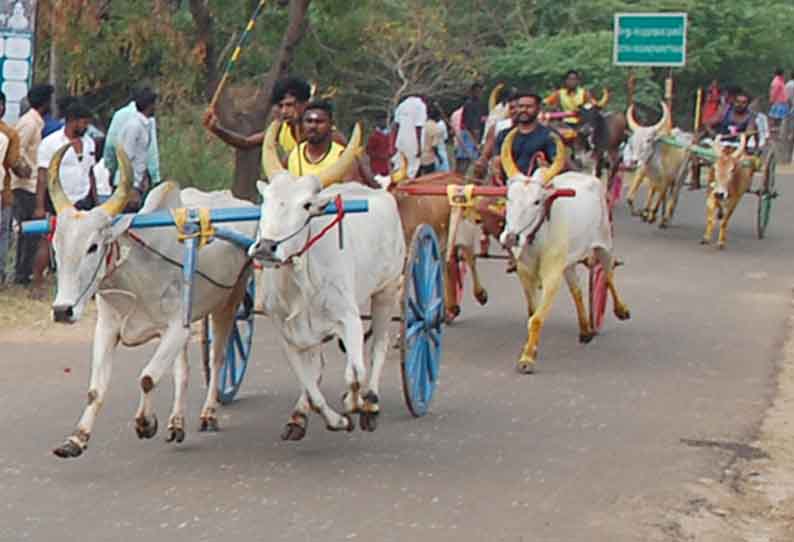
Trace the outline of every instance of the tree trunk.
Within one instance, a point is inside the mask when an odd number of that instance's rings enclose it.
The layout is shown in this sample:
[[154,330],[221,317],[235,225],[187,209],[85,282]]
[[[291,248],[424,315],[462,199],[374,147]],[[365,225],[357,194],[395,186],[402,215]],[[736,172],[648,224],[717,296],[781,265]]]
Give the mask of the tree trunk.
[[190,0],[189,5],[191,14],[196,27],[196,47],[201,50],[203,57],[203,64],[205,72],[205,92],[208,99],[211,97],[218,82],[218,75],[216,54],[216,49],[213,37],[213,29],[212,18],[209,9],[208,0]]
[[[269,115],[272,91],[276,81],[287,74],[295,48],[305,34],[307,12],[311,0],[292,0],[289,4],[289,21],[284,33],[281,44],[263,84],[259,89],[249,86],[236,86],[225,90],[219,102],[218,110],[222,122],[241,133],[250,134],[265,130]],[[261,149],[247,151],[236,151],[234,180],[232,192],[237,197],[254,201],[259,200],[255,182],[261,178]]]

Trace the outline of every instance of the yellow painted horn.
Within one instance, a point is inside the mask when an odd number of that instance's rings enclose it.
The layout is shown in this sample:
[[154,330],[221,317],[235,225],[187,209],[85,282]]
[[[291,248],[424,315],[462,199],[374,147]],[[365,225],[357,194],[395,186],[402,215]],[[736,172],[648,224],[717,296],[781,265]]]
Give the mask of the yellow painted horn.
[[58,149],[55,153],[48,169],[48,186],[49,196],[52,201],[56,214],[60,214],[64,209],[73,208],[73,204],[66,195],[61,184],[59,173],[62,160],[64,155],[72,145],[68,143]]
[[400,152],[400,158],[401,164],[399,169],[395,172],[391,174],[391,183],[394,185],[398,184],[402,182],[408,178],[408,162],[406,157],[404,153]]
[[505,86],[504,83],[498,83],[493,89],[491,93],[489,99],[488,106],[489,114],[495,108],[498,102],[501,95],[502,90]]
[[737,160],[741,158],[744,153],[746,149],[747,143],[747,134],[743,133],[740,136],[740,145],[732,155],[733,158]]
[[564,167],[566,162],[566,147],[559,136],[555,134],[552,134],[553,139],[555,140],[556,150],[555,158],[550,167],[543,170],[541,174],[542,183],[545,185],[551,182],[553,178],[560,174]]
[[337,161],[319,173],[319,178],[323,188],[327,187],[337,182],[342,181],[361,152],[362,134],[361,126],[358,122],[354,128],[350,141],[342,154]]
[[119,166],[119,182],[111,197],[101,206],[110,216],[115,216],[123,212],[131,195],[133,180],[133,173],[132,166],[124,150],[120,146],[116,148],[116,153]]
[[276,174],[285,171],[277,152],[277,137],[282,125],[282,121],[272,121],[266,132],[262,152],[262,162],[265,175],[270,182]]
[[670,128],[670,124],[671,116],[670,110],[667,104],[663,100],[661,103],[663,113],[662,118],[654,127],[658,131]]
[[517,132],[517,128],[512,128],[503,142],[500,156],[502,168],[504,169],[507,179],[508,180],[520,175],[521,173],[512,155],[512,148],[514,139]]

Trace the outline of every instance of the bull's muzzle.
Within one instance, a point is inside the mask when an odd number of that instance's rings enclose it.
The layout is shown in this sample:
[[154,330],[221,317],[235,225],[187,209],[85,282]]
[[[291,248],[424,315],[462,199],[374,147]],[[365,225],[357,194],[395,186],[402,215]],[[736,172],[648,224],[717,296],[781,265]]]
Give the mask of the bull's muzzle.
[[60,323],[74,323],[74,313],[73,306],[69,305],[57,305],[53,307],[53,318],[55,322]]
[[510,232],[512,233],[507,233],[503,234],[502,239],[502,243],[505,248],[509,250],[517,246],[518,244],[518,234]]
[[716,200],[720,201],[724,201],[727,197],[726,193],[722,191],[715,191],[714,195]]
[[277,241],[266,239],[259,239],[249,248],[248,255],[258,261],[266,263],[278,263],[275,253],[279,245]]

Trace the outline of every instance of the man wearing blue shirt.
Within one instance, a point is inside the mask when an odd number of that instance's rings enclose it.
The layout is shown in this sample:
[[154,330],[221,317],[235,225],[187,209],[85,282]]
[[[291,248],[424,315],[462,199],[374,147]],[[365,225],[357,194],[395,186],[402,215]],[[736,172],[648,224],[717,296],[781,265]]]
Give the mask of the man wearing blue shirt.
[[[556,155],[556,144],[552,136],[552,130],[538,123],[538,118],[541,108],[541,99],[538,95],[528,92],[522,92],[517,95],[516,127],[517,133],[513,141],[512,150],[513,157],[521,172],[529,176],[542,164],[541,159],[550,163]],[[504,130],[497,136],[495,156],[500,156],[502,145],[510,130]]]

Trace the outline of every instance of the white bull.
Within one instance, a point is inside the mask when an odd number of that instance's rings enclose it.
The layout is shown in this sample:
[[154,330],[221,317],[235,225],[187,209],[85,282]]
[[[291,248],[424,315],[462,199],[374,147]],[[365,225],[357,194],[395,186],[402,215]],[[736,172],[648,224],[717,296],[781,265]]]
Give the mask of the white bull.
[[[378,384],[388,349],[388,327],[399,291],[405,256],[405,245],[400,217],[394,197],[385,191],[372,189],[353,183],[329,186],[344,176],[361,144],[358,126],[347,148],[337,163],[323,171],[320,177],[310,176],[297,177],[284,170],[275,153],[275,122],[267,131],[264,147],[266,172],[271,184],[257,183],[264,200],[257,240],[248,253],[263,262],[264,311],[275,321],[283,351],[300,383],[301,395],[281,437],[285,440],[299,440],[304,437],[310,408],[320,412],[329,430],[353,430],[354,424],[350,414],[358,412],[361,429],[375,430],[378,410]],[[329,406],[319,388],[323,359],[318,350],[333,335],[345,343],[347,360],[344,378],[348,389],[343,400],[346,413],[341,415]],[[325,207],[337,197],[368,200],[368,213],[345,216],[342,231],[329,230],[310,248],[309,241],[325,228],[333,218],[320,216]],[[372,323],[371,368],[364,362],[364,336],[359,307],[371,304]],[[338,245],[341,233],[344,250]]]
[[[564,277],[577,307],[581,342],[589,342],[594,334],[585,308],[576,268],[580,262],[593,256],[601,262],[606,272],[608,286],[613,298],[615,315],[620,319],[628,319],[631,313],[619,298],[614,282],[611,226],[606,202],[604,185],[597,177],[577,172],[570,172],[555,176],[564,162],[564,148],[558,138],[556,162],[547,170],[537,170],[531,178],[520,173],[511,152],[515,129],[504,141],[502,153],[502,163],[509,179],[505,227],[500,239],[502,243],[511,248],[518,264],[518,273],[528,305],[528,338],[518,362],[518,371],[526,373],[533,373],[541,329]],[[559,189],[573,189],[576,196],[562,198],[553,203]]]
[[[107,203],[88,212],[76,211],[61,189],[58,171],[65,147],[56,154],[49,176],[49,189],[57,214],[57,226],[53,241],[57,270],[57,295],[53,305],[55,321],[73,323],[80,319],[89,300],[96,294],[97,314],[87,405],[75,431],[54,453],[60,457],[77,457],[86,449],[97,414],[106,398],[114,353],[118,345],[137,346],[159,336],[160,342],[153,356],[140,374],[141,397],[135,420],[135,428],[139,438],[152,438],[157,430],[157,420],[151,404],[151,392],[165,372],[178,360],[174,370],[175,392],[173,409],[168,424],[168,442],[184,439],[184,407],[188,373],[186,351],[191,329],[183,327],[181,293],[183,248],[173,227],[129,231],[133,214],[116,219],[125,206],[131,189],[129,162],[120,150],[122,177],[119,187]],[[227,242],[215,241],[199,250],[192,316],[195,321],[209,314],[212,318],[213,350],[209,388],[201,414],[201,430],[217,429],[217,382],[236,309],[243,295],[250,261],[244,251]],[[151,191],[140,213],[183,207],[238,207],[252,205],[225,193],[205,193],[192,189],[179,190],[174,183],[166,183]],[[232,226],[241,233],[253,238],[256,224],[240,223]]]

